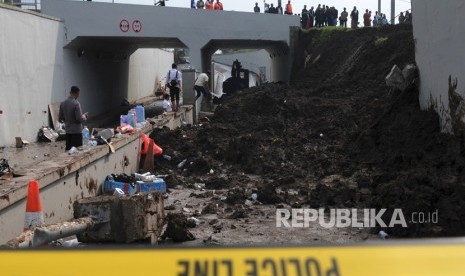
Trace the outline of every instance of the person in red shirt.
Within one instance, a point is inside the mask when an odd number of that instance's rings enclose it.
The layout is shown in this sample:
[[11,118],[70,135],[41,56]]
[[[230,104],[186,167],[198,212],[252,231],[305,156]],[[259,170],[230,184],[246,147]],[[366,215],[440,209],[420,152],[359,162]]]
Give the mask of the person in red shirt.
[[292,15],[293,15],[292,6],[291,1],[289,0],[288,3],[287,5],[286,3],[286,9],[285,14]]
[[217,1],[214,6],[214,9],[217,10],[223,10],[223,4],[219,1],[221,0],[217,0]]
[[209,10],[213,10],[214,9],[214,5],[213,1],[215,0],[207,0],[205,4],[205,9]]
[[371,12],[367,11],[369,10],[367,8],[366,11],[363,17],[364,19],[364,26],[366,27],[370,27],[371,25]]

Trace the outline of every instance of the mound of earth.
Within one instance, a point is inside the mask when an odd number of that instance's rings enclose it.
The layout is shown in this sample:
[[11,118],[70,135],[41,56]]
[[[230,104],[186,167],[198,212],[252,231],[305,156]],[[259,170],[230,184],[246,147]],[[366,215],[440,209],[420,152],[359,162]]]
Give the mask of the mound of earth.
[[[460,218],[465,214],[463,175],[464,159],[463,143],[454,137],[440,132],[438,116],[433,112],[419,110],[417,86],[413,84],[404,92],[390,90],[385,83],[385,77],[394,65],[401,67],[414,63],[414,44],[411,26],[402,25],[383,28],[367,28],[355,30],[325,29],[299,32],[290,85],[270,84],[238,92],[219,106],[210,122],[199,126],[191,126],[172,131],[157,128],[150,136],[173,158],[156,160],[157,173],[167,173],[179,184],[207,183],[207,188],[240,190],[230,205],[247,199],[254,190],[268,204],[285,203],[295,207],[308,206],[316,208],[345,207],[388,209],[384,217],[389,218],[395,208],[402,208],[409,227],[388,228],[386,232],[399,236],[441,236],[464,235],[465,227]],[[435,212],[439,212],[439,223],[411,224],[408,220],[412,212]],[[180,169],[177,165],[186,159],[188,163]]]

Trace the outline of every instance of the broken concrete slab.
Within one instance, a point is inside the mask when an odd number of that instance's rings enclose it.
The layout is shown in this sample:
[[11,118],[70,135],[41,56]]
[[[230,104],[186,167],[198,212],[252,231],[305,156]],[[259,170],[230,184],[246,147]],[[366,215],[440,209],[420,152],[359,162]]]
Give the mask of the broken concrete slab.
[[109,196],[105,196],[86,198],[79,200],[74,203],[74,217],[76,218],[88,216],[101,223],[93,229],[77,236],[80,242],[121,242],[128,243],[140,240],[150,239],[152,244],[155,244],[160,236],[164,221],[163,199],[162,194],[154,191],[149,193],[141,193],[123,197]]
[[401,91],[405,90],[406,86],[404,77],[402,73],[402,70],[396,65],[394,65],[391,70],[389,74],[387,75],[385,79],[387,86],[392,87],[390,88],[401,90]]
[[413,64],[407,64],[402,71],[402,73],[406,86],[407,86],[413,82],[418,76],[418,71],[417,67]]

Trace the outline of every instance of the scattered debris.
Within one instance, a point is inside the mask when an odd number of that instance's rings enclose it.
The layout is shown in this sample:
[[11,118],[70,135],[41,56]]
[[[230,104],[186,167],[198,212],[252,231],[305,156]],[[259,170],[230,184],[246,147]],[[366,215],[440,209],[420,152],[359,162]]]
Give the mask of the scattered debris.
[[188,225],[187,218],[184,214],[180,213],[172,213],[167,215],[166,219],[168,223],[165,231],[161,238],[170,238],[176,242],[182,242],[186,241],[195,240],[194,235],[187,229]]

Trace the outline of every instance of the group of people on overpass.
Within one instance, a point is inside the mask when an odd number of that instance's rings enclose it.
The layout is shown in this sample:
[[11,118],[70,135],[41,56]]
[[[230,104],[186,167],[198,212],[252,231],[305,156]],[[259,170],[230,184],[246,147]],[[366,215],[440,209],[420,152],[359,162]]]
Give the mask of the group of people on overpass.
[[[315,10],[312,6],[309,11],[305,4],[301,14],[301,27],[305,29],[309,29],[313,27],[336,26],[339,19],[339,26],[343,27],[347,27],[347,23],[350,22],[351,28],[358,28],[360,23],[359,20],[363,18],[363,27],[380,26],[385,26],[390,24],[385,14],[379,13],[376,11],[372,19],[372,12],[367,9],[361,18],[355,5],[350,15],[344,6],[343,10],[338,17],[338,10],[334,7],[319,4]],[[406,14],[400,13],[399,18],[399,23],[412,23],[412,14],[407,11],[404,13]]]
[[412,22],[412,13],[407,10],[406,12],[405,10],[405,16],[403,12],[401,12],[398,18],[399,22],[399,24],[406,24],[404,23],[411,24]]
[[191,0],[191,8],[211,10],[223,10],[223,5],[221,1],[220,0],[216,0],[216,2],[213,0],[208,0],[202,1],[204,0],[198,0],[195,4],[195,0]]
[[[280,0],[279,0],[277,5],[276,8],[272,2],[271,4],[265,3],[264,13],[276,14],[280,14],[293,15],[293,11],[292,4],[290,0],[288,2],[285,6],[283,9],[283,7]],[[258,3],[255,3],[254,9],[253,9],[255,13],[260,13],[261,11],[259,6]]]

